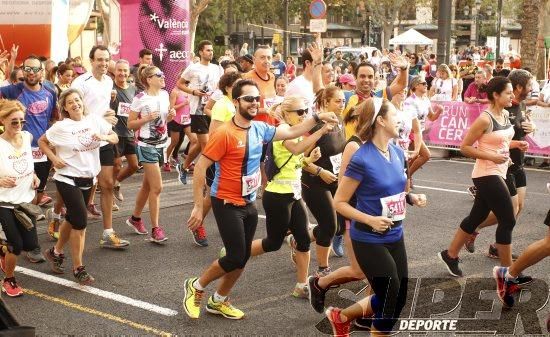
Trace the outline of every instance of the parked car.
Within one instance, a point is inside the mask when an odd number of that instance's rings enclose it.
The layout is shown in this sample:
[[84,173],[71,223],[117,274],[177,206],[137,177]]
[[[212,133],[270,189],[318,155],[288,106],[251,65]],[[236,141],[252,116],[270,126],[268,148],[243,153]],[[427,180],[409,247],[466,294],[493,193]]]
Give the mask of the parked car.
[[336,52],[341,50],[343,59],[348,62],[353,61],[359,63],[361,54],[367,54],[368,58],[372,57],[372,52],[379,49],[375,47],[366,46],[364,47],[337,47],[332,50],[326,60],[331,63],[336,60]]

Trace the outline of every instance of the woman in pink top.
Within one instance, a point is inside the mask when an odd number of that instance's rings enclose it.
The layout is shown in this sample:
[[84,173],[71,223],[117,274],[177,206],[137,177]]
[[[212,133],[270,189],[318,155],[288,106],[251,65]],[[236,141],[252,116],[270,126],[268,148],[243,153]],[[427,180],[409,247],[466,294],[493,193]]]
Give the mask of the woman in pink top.
[[[525,142],[512,140],[514,131],[505,108],[511,106],[514,97],[511,82],[505,77],[495,77],[487,84],[487,91],[490,107],[475,120],[465,137],[461,145],[461,150],[463,154],[476,160],[472,175],[472,180],[478,191],[471,212],[461,223],[448,249],[438,253],[439,257],[445,264],[450,274],[457,277],[462,277],[462,272],[459,266],[458,254],[478,225],[484,221],[492,210],[498,220],[498,226],[496,232],[496,239],[501,265],[508,266],[512,264],[511,242],[513,229],[515,225],[514,207],[505,180],[508,167],[511,163],[509,152],[509,148],[521,148],[525,150],[529,145]],[[477,147],[473,146],[477,141]]]
[[[172,121],[168,123],[168,129],[170,133],[170,143],[167,149],[166,156],[168,160],[167,163],[172,163],[175,165],[179,163],[178,155],[178,151],[185,135],[188,137],[191,145],[197,142],[196,134],[191,133],[190,124],[190,110],[188,94],[175,87],[170,94],[170,107],[176,109],[176,115]],[[170,172],[171,170],[169,165],[165,164],[163,170]]]

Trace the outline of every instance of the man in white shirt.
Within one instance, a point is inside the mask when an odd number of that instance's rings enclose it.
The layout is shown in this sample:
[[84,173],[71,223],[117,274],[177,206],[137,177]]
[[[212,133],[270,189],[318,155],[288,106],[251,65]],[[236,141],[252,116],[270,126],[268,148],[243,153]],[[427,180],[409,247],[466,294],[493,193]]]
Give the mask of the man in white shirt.
[[[94,46],[89,54],[92,70],[80,76],[73,81],[71,86],[82,91],[84,99],[84,104],[88,114],[98,116],[107,120],[114,126],[117,122],[114,111],[110,107],[110,102],[112,98],[113,86],[113,80],[107,75],[107,71],[110,59],[110,53],[107,47],[103,46]],[[100,154],[101,170],[98,176],[98,184],[101,189],[101,213],[98,212],[94,204],[94,191],[92,191],[88,207],[89,213],[96,216],[102,215],[104,231],[100,243],[100,247],[117,248],[122,248],[129,245],[129,241],[120,239],[114,231],[112,227],[112,223],[114,176],[113,172],[115,155],[114,150],[114,145],[106,142],[101,142]]]
[[[179,181],[183,184],[187,184],[187,179],[188,169],[199,154],[203,150],[207,143],[209,138],[209,128],[211,117],[211,110],[206,110],[205,107],[211,96],[217,88],[219,79],[223,74],[223,69],[218,65],[211,63],[214,56],[213,51],[213,42],[206,40],[200,41],[197,48],[200,58],[200,62],[189,65],[182,74],[177,83],[179,89],[191,95],[189,98],[190,102],[191,131],[197,135],[198,143],[190,148],[184,163],[177,165],[176,168],[179,174]],[[203,247],[207,246],[207,234],[202,223],[196,230],[192,231],[194,240],[196,244]],[[210,209],[206,206],[205,214]]]
[[299,96],[304,98],[306,103],[309,109],[309,114],[313,113],[315,97],[312,80],[313,76],[313,67],[314,69],[313,59],[310,52],[306,49],[302,53],[301,61],[303,69],[303,73],[290,82],[285,93],[285,97],[292,96]]

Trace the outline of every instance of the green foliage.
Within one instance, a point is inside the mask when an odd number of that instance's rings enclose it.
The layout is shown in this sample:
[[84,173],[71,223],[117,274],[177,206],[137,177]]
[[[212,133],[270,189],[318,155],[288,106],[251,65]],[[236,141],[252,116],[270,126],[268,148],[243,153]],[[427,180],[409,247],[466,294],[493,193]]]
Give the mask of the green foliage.
[[[195,34],[195,40],[197,43],[202,40],[213,40],[215,36],[224,35],[226,27],[226,5],[224,0],[212,0],[207,8],[199,17]],[[223,55],[225,47],[223,46],[214,46],[214,55]]]

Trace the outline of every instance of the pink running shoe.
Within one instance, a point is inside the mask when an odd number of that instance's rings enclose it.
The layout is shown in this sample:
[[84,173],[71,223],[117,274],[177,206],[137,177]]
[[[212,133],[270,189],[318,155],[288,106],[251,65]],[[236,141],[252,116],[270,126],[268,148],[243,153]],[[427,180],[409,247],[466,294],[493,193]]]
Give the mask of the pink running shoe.
[[163,229],[159,226],[160,227],[153,227],[152,230],[151,241],[157,243],[161,243],[167,240],[168,239],[165,235],[165,233]]
[[148,232],[145,227],[142,219],[138,220],[140,221],[134,221],[131,217],[126,220],[126,224],[130,227],[133,228],[136,233],[140,235],[144,235],[148,234]]

